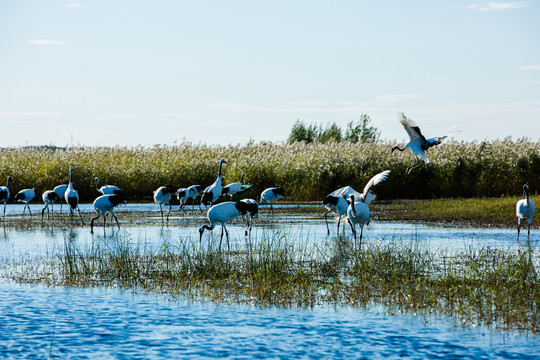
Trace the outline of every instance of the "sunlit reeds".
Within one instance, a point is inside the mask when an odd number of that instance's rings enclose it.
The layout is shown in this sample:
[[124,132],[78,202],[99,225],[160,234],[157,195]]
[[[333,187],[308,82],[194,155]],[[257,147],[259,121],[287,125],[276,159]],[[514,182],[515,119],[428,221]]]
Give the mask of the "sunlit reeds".
[[533,193],[537,193],[540,186],[540,143],[523,140],[501,140],[477,143],[447,142],[428,151],[431,162],[416,169],[408,176],[404,172],[415,160],[409,152],[390,154],[391,143],[352,144],[347,142],[335,143],[295,143],[291,144],[255,143],[232,146],[210,146],[187,143],[172,146],[132,147],[47,148],[16,147],[0,150],[0,180],[10,175],[14,178],[14,189],[36,188],[40,193],[68,180],[68,168],[74,166],[74,183],[84,201],[94,200],[96,194],[93,181],[96,175],[105,183],[120,186],[131,200],[150,199],[153,190],[168,183],[181,188],[194,184],[209,185],[216,179],[219,158],[226,158],[230,165],[224,168],[224,183],[236,181],[242,172],[246,173],[245,182],[253,185],[253,197],[269,186],[283,186],[289,200],[317,201],[338,187],[350,185],[359,190],[375,173],[391,168],[392,174],[384,185],[377,189],[378,199],[465,197],[482,197],[520,194],[522,185],[527,181]]

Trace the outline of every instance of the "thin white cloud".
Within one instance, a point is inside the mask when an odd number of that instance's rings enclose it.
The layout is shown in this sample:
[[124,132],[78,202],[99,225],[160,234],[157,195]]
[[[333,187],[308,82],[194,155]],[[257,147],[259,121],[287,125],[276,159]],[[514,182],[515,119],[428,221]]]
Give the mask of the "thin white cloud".
[[21,118],[53,118],[57,117],[61,115],[60,113],[42,112],[0,112],[0,118],[5,119],[16,118],[20,119]]
[[35,45],[63,45],[63,42],[55,40],[30,40],[29,43]]
[[198,118],[202,116],[198,115],[190,114],[176,113],[165,113],[157,115],[160,117],[169,118]]
[[240,122],[230,121],[209,121],[207,122],[203,122],[196,124],[198,125],[196,126],[208,128],[206,127],[217,128],[222,128],[239,127],[244,125],[244,124]]
[[528,3],[524,1],[515,1],[513,2],[503,2],[505,3],[497,2],[490,2],[485,5],[472,4],[468,6],[469,9],[481,11],[500,11],[517,9],[527,7]]
[[525,70],[540,70],[540,65],[532,65],[528,66],[522,66],[518,69]]
[[295,105],[316,106],[324,106],[328,105],[328,102],[317,100],[305,100],[301,101],[296,101],[290,102]]
[[290,104],[300,105],[302,106],[259,106],[249,105],[231,102],[219,102],[211,105],[213,108],[224,111],[236,113],[321,113],[319,114],[328,113],[345,114],[352,113],[365,112],[363,109],[370,107],[378,107],[387,106],[392,103],[401,103],[411,100],[427,98],[427,95],[417,94],[390,94],[388,95],[381,95],[371,100],[362,102],[358,101],[343,101],[335,102],[313,101],[307,101],[293,102]]
[[71,3],[66,6],[68,7],[72,7],[70,8],[79,7],[84,7],[85,5],[81,3]]
[[386,95],[376,96],[376,100],[383,102],[398,102],[417,99],[429,97],[427,95],[417,94],[390,94]]
[[132,118],[136,117],[136,115],[134,114],[112,114],[114,115],[110,115],[109,118],[117,119]]

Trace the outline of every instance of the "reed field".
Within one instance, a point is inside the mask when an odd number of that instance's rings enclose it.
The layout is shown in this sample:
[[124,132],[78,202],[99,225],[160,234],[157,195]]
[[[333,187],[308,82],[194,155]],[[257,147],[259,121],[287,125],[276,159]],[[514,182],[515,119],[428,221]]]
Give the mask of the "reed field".
[[283,187],[288,201],[320,201],[325,195],[342,186],[349,185],[360,191],[372,176],[388,168],[393,171],[387,181],[374,189],[380,199],[423,199],[436,198],[521,196],[523,183],[529,183],[532,194],[537,194],[540,187],[540,143],[523,139],[513,141],[507,139],[487,142],[447,142],[428,151],[430,161],[406,175],[406,169],[416,161],[409,151],[390,153],[393,143],[309,143],[297,142],[292,144],[254,143],[232,146],[213,146],[185,143],[173,146],[133,147],[75,147],[71,148],[37,147],[3,148],[0,152],[0,180],[11,176],[14,180],[13,189],[35,188],[39,193],[68,181],[68,168],[74,166],[74,184],[83,201],[92,201],[96,196],[93,180],[98,175],[102,184],[113,184],[123,189],[130,201],[150,200],[153,191],[166,183],[179,188],[195,184],[210,185],[216,178],[219,160],[224,157],[230,164],[224,166],[224,184],[239,181],[241,172],[245,172],[245,183],[253,185],[251,196],[256,197],[265,188],[275,186]]
[[449,255],[442,251],[424,249],[415,243],[403,243],[399,241],[371,241],[355,251],[352,244],[340,238],[321,246],[297,243],[285,233],[273,231],[252,242],[248,240],[245,248],[223,252],[211,247],[201,247],[187,238],[175,243],[165,242],[157,249],[149,250],[143,242],[134,242],[124,235],[106,239],[97,238],[88,244],[79,244],[66,234],[63,248],[49,252],[44,260],[14,259],[8,266],[11,278],[18,282],[80,287],[103,286],[121,287],[137,292],[150,292],[196,300],[243,303],[259,306],[298,307],[311,307],[323,305],[365,307],[382,304],[391,315],[397,312],[412,312],[426,315],[441,314],[452,317],[456,324],[467,326],[483,325],[499,329],[538,332],[540,328],[540,280],[537,269],[540,258],[538,250],[527,247],[516,249],[498,249],[489,247],[469,248],[457,254]]

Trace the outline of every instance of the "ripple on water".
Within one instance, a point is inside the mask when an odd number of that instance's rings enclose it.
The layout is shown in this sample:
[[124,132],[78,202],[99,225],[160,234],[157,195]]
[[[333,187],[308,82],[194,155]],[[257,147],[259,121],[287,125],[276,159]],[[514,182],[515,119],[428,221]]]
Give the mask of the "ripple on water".
[[151,295],[137,295],[113,289],[71,289],[22,286],[2,283],[0,287],[0,354],[7,358],[27,357],[42,358],[47,357],[50,349],[53,358],[250,358],[394,358],[407,357],[420,358],[531,359],[540,357],[540,341],[535,337],[517,334],[507,335],[480,329],[464,330],[450,326],[447,321],[434,319],[425,324],[422,319],[411,316],[388,316],[383,313],[365,311],[357,309],[324,309],[312,310],[290,309],[258,309],[253,307],[169,302]]

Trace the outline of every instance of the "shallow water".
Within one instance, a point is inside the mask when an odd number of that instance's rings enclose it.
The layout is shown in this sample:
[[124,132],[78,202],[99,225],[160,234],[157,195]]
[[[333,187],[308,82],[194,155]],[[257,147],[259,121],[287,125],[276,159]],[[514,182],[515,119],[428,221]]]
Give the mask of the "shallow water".
[[[34,214],[35,223],[31,226],[7,226],[0,228],[0,258],[24,256],[42,256],[63,248],[64,239],[68,238],[81,244],[90,244],[96,241],[105,241],[119,236],[128,239],[132,242],[158,248],[165,242],[173,245],[180,242],[199,246],[199,227],[208,221],[205,214],[196,208],[189,208],[187,213],[178,213],[178,207],[174,208],[168,223],[162,226],[159,208],[156,204],[135,204],[119,208],[115,212],[120,222],[120,229],[109,224],[103,231],[101,219],[97,221],[92,235],[89,230],[89,219],[95,214],[90,204],[83,204],[81,208],[86,226],[63,226],[71,223],[67,214],[54,214],[53,225],[45,219],[42,223]],[[427,249],[442,251],[449,254],[472,248],[489,246],[503,248],[512,248],[520,246],[516,240],[516,230],[504,228],[475,228],[471,227],[375,220],[365,227],[363,237],[363,242],[384,241],[395,241],[414,244]],[[330,216],[328,223],[331,233],[329,237],[322,213],[313,212],[305,213],[300,212],[269,214],[267,208],[263,207],[259,216],[255,218],[250,240],[254,241],[276,237],[282,237],[293,243],[304,247],[314,243],[325,244],[337,240],[337,221]],[[240,219],[226,226],[229,232],[231,249],[236,249],[246,246],[245,223]],[[218,246],[220,240],[221,228],[218,224],[213,231],[206,231],[203,236],[203,246]],[[342,221],[339,233],[346,239],[354,242],[350,227],[346,222]],[[8,212],[12,214],[22,214],[22,205],[8,205]],[[536,246],[540,241],[540,232],[531,231],[531,245]],[[521,245],[526,244],[526,231],[522,233]],[[222,246],[226,246],[226,238],[224,237]],[[296,205],[289,208],[297,209]],[[76,216],[75,223],[79,223]]]
[[390,316],[384,312],[353,309],[335,309],[321,308],[313,310],[291,309],[260,309],[246,306],[203,304],[199,303],[169,302],[153,295],[140,295],[113,289],[80,289],[15,286],[0,283],[0,354],[7,358],[63,358],[74,359],[97,358],[103,359],[164,358],[361,358],[367,359],[412,357],[421,359],[447,358],[502,359],[534,359],[540,356],[540,339],[519,335],[500,334],[477,329],[462,329],[453,327],[445,320],[432,318],[426,324],[422,318],[409,315]]
[[[381,309],[366,310],[349,308],[282,309],[200,303],[189,303],[181,299],[171,302],[153,294],[143,295],[115,289],[77,289],[19,285],[4,281],[0,283],[0,356],[7,358],[117,358],[367,358],[424,358],[527,359],[540,358],[540,339],[526,334],[514,333],[502,334],[494,330],[455,327],[449,319],[401,314],[391,316]],[[159,208],[151,203],[120,208],[117,213],[122,229],[97,226],[92,236],[88,226],[70,227],[61,225],[66,219],[58,220],[58,225],[6,226],[0,229],[0,266],[13,259],[46,257],[62,251],[65,237],[82,245],[122,237],[156,250],[165,242],[172,244],[189,242],[198,247],[200,225],[206,221],[204,214],[197,211],[179,215],[176,210],[167,227],[159,225]],[[364,241],[395,241],[410,242],[432,249],[455,252],[471,247],[517,247],[515,229],[480,228],[374,221],[364,230]],[[330,222],[331,236],[326,235],[326,226],[320,213],[267,214],[264,209],[253,227],[251,239],[255,241],[273,236],[282,237],[301,246],[317,243],[328,243],[336,240],[336,222]],[[232,248],[246,247],[245,223],[228,224]],[[203,245],[218,246],[220,227],[203,235]],[[83,204],[83,218],[88,222],[92,208]],[[342,224],[347,238],[352,240],[349,225]],[[530,242],[537,244],[540,237],[533,231]],[[13,215],[23,207],[8,208]],[[134,221],[133,211],[140,212]]]

